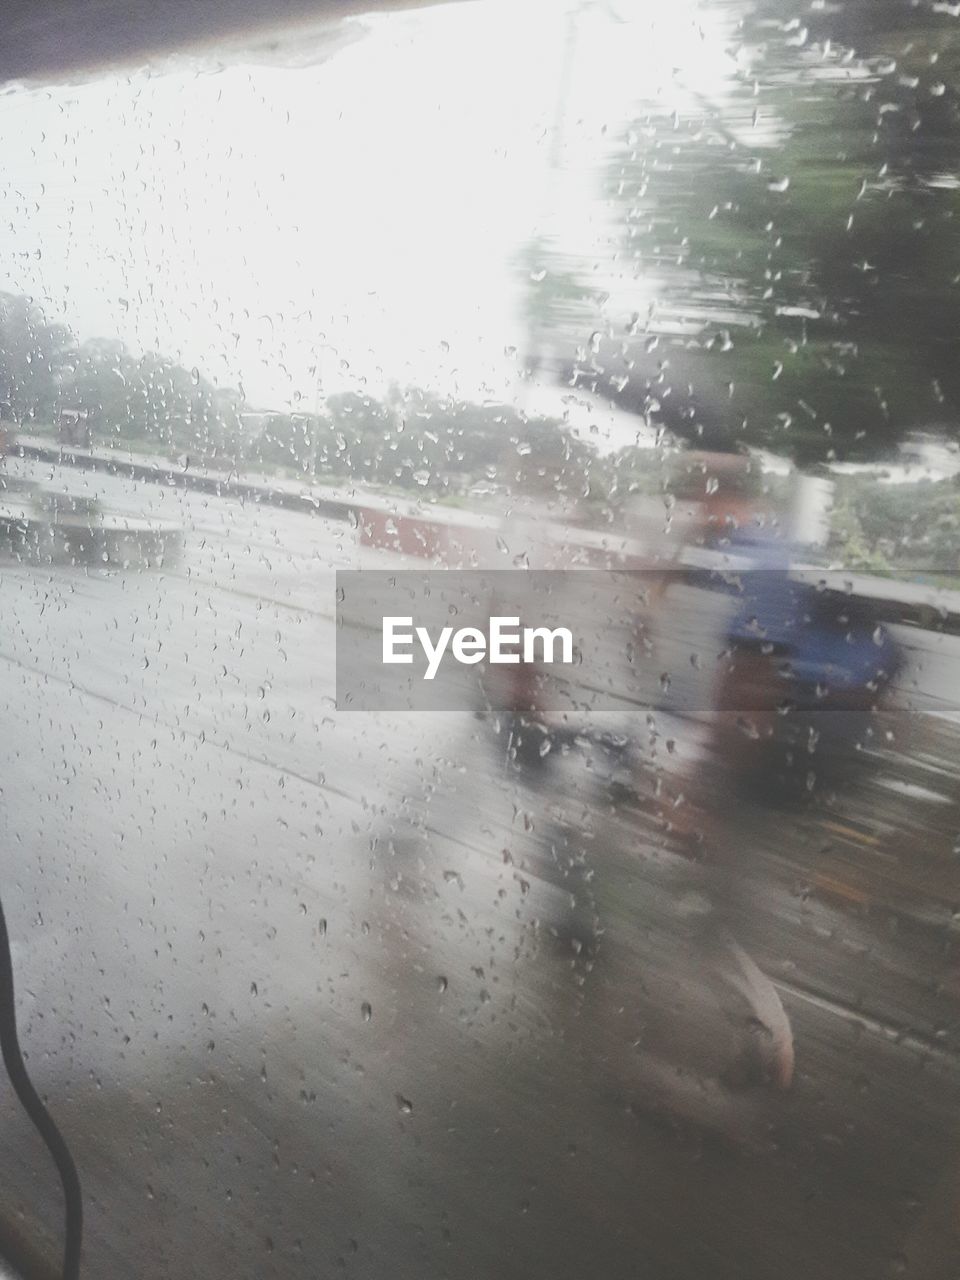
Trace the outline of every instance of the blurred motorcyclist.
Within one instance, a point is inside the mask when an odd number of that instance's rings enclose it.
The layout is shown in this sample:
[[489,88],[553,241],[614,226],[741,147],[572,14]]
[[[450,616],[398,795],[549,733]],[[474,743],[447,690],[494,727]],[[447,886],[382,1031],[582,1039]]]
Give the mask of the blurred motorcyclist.
[[757,488],[757,465],[751,458],[734,454],[687,454],[678,489],[700,506],[696,524],[699,544],[719,554],[719,563],[701,574],[701,584],[726,592],[734,604],[727,622],[711,720],[713,753],[733,780],[769,795],[771,781],[811,790],[819,769],[832,777],[847,766],[869,732],[875,711],[902,661],[896,644],[871,615],[869,606],[793,579],[790,570],[800,551],[783,530],[769,502],[749,494]]
[[752,1045],[754,1062],[765,1078],[784,1088],[793,1079],[793,1033],[775,987],[734,940],[734,927],[751,914],[761,868],[742,823],[744,789],[770,800],[784,798],[772,782],[793,784],[806,792],[825,763],[831,777],[869,730],[876,706],[900,664],[898,648],[865,607],[790,576],[799,551],[784,530],[752,459],[743,455],[692,453],[681,456],[673,495],[689,517],[686,565],[676,578],[723,594],[730,608],[721,628],[723,644],[707,717],[707,764],[682,780],[685,804],[670,815],[671,826],[696,852],[702,870],[696,884],[704,902],[699,943],[705,973],[718,974],[744,997],[763,1036]]

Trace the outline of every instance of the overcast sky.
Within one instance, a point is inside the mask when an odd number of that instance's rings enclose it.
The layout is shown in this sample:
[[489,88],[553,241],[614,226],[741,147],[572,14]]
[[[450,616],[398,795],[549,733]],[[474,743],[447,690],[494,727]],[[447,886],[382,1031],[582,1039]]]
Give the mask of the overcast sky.
[[586,274],[608,238],[599,199],[598,167],[638,98],[684,106],[675,68],[702,88],[729,76],[731,64],[691,0],[581,5],[575,53],[563,110],[564,172],[551,179],[549,161],[566,27],[560,6],[548,0],[488,0],[364,20],[364,36],[312,67],[183,60],[78,86],[10,91],[0,97],[0,287],[36,296],[50,318],[64,319],[82,337],[121,337],[134,352],[157,348],[225,385],[241,385],[256,406],[312,406],[319,391],[366,384],[375,392],[391,379],[474,395],[509,395],[524,345],[515,254],[538,227],[581,255]]

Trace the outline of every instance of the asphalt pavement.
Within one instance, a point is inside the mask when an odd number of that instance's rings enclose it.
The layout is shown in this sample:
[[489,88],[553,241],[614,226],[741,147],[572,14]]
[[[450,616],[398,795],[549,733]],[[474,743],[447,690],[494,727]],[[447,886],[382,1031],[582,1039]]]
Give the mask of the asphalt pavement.
[[[84,1275],[171,1277],[442,1277],[848,1278],[958,1275],[960,1116],[956,741],[953,649],[940,637],[918,633],[900,697],[909,708],[848,788],[797,807],[739,807],[727,828],[749,853],[749,892],[740,905],[736,933],[774,983],[794,1025],[798,1071],[791,1091],[719,1090],[671,1061],[671,1047],[710,1024],[711,998],[684,950],[684,908],[698,884],[657,821],[630,796],[612,803],[589,744],[573,747],[535,779],[515,770],[490,725],[466,713],[375,715],[335,711],[334,570],[400,559],[360,547],[349,523],[131,479],[20,462],[23,474],[102,499],[106,507],[183,524],[183,555],[158,572],[2,565],[0,816],[3,900],[14,945],[21,1035],[33,1077],[73,1149],[87,1199]],[[60,1194],[48,1159],[3,1081],[2,1212],[7,1240],[30,1239],[53,1258],[59,1250]],[[640,711],[644,778],[699,757],[698,733],[677,705],[670,713]],[[603,922],[599,947],[587,957],[568,935],[572,898],[585,893]],[[677,635],[677,671],[693,667]]]

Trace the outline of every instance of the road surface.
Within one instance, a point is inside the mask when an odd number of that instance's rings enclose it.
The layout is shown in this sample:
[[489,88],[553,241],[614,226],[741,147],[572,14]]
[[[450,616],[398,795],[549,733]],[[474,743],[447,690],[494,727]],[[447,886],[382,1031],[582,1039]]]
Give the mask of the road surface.
[[[905,691],[919,708],[850,793],[805,809],[742,812],[735,828],[750,851],[752,899],[740,922],[744,942],[776,983],[797,1033],[797,1081],[778,1103],[728,1096],[708,1124],[696,1084],[680,1078],[672,1111],[655,1079],[657,986],[672,969],[687,870],[652,823],[609,808],[592,779],[590,748],[573,751],[541,787],[511,769],[489,727],[469,715],[350,715],[334,710],[334,570],[360,563],[354,529],[316,517],[77,471],[51,477],[58,486],[101,497],[110,509],[183,522],[186,542],[178,563],[155,573],[2,565],[0,817],[3,899],[14,944],[21,1034],[33,1076],[72,1147],[86,1193],[85,1276],[520,1278],[834,1278],[956,1275],[960,1192],[960,982],[955,958],[958,830],[952,651],[922,635]],[[1,1171],[6,1229],[59,1251],[60,1197],[51,1165],[3,1082]],[[575,841],[607,930],[592,966],[564,944],[565,866],[552,850]],[[665,717],[645,731],[651,771],[669,755]],[[398,564],[398,557],[367,551],[364,563]]]

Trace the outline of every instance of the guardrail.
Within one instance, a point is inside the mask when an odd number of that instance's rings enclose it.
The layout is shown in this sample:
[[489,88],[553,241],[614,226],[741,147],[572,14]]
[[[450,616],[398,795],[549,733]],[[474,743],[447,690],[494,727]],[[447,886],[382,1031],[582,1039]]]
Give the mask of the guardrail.
[[[441,507],[427,508],[411,500],[351,489],[320,491],[296,481],[259,479],[117,450],[77,448],[21,435],[14,444],[13,453],[23,458],[99,471],[114,475],[209,493],[343,521],[356,527],[361,544],[405,555],[467,567],[462,559],[468,546],[489,543],[494,550],[499,522],[489,516]],[[826,592],[869,603],[877,620],[960,636],[960,592],[895,578],[814,565],[800,565],[793,573],[797,578],[815,582]],[[569,525],[541,526],[544,539],[555,533],[559,544],[576,549],[578,562],[574,567],[650,568],[650,559],[640,544],[629,538]],[[700,553],[688,565],[681,561],[680,567],[710,567]],[[720,570],[726,562],[715,554],[711,564]]]

